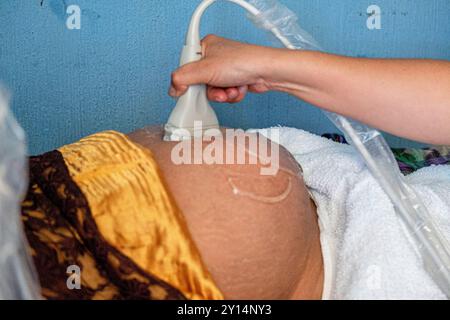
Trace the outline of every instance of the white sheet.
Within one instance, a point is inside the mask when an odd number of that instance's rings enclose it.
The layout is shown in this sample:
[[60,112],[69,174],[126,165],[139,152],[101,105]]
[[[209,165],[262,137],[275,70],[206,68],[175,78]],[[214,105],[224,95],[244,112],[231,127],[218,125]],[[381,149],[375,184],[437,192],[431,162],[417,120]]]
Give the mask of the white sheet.
[[[303,168],[305,182],[318,205],[319,222],[321,229],[321,240],[325,269],[325,278],[324,299],[445,299],[445,296],[424,270],[421,261],[406,236],[392,206],[391,202],[368,171],[360,157],[352,147],[336,143],[301,130],[290,128],[280,128],[280,138],[278,142],[290,151]],[[450,166],[425,168],[407,177],[407,181],[416,189],[446,238],[450,240]]]

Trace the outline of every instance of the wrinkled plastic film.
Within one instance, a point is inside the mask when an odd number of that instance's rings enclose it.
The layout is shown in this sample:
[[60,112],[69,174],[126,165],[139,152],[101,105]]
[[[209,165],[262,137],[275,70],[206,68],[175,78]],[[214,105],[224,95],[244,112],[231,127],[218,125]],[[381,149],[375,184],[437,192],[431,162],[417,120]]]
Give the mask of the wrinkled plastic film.
[[298,17],[294,12],[285,6],[281,5],[276,0],[249,0],[248,2],[257,8],[261,12],[257,15],[253,16],[249,15],[249,17],[257,27],[271,32],[277,39],[281,41],[284,46],[290,49],[296,49],[301,48],[304,50],[321,50],[319,45],[311,35],[300,27],[298,23]]
[[20,204],[27,189],[28,175],[25,140],[23,131],[10,113],[8,107],[8,98],[5,90],[0,88],[0,300],[23,299],[40,299],[39,285],[31,259],[27,251],[26,239],[23,233],[20,215]]
[[[369,169],[394,204],[397,213],[404,225],[410,240],[417,252],[421,256],[425,268],[436,283],[448,298],[450,298],[450,246],[433,222],[431,216],[418,195],[406,182],[398,167],[397,163],[393,154],[387,143],[379,131],[334,113],[325,112],[330,119],[345,135],[347,139],[359,152],[364,159]],[[249,16],[256,26],[272,33],[289,49],[313,50],[323,51],[311,35],[310,35],[299,26],[297,15],[276,0],[249,0],[248,2],[253,5],[261,12],[257,15]]]

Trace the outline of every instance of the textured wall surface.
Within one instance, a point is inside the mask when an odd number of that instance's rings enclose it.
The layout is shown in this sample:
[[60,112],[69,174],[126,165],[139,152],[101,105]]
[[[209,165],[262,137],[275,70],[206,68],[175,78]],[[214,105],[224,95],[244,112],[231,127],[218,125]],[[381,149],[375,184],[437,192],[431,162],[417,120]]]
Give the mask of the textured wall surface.
[[[13,93],[13,110],[28,134],[31,153],[40,153],[76,140],[83,136],[102,130],[113,129],[125,132],[150,124],[160,124],[165,122],[174,103],[166,94],[171,70],[177,66],[188,21],[199,0],[0,0],[0,78]],[[450,59],[450,0],[345,0],[282,0],[300,16],[301,24],[330,52],[355,56],[374,57],[416,57]],[[272,93],[260,96],[252,96],[238,107],[218,106],[217,111],[223,125],[235,127],[264,127],[278,124],[298,127],[317,133],[337,131],[317,109],[288,96]],[[226,3],[219,3],[208,12],[202,27],[204,34],[211,33],[259,44],[272,44],[263,32],[254,28],[240,8]],[[68,30],[66,26],[66,6],[77,3],[82,10],[81,30]],[[382,30],[371,30],[366,27],[367,9],[372,3],[382,8]],[[389,136],[391,145],[406,145],[411,143]]]

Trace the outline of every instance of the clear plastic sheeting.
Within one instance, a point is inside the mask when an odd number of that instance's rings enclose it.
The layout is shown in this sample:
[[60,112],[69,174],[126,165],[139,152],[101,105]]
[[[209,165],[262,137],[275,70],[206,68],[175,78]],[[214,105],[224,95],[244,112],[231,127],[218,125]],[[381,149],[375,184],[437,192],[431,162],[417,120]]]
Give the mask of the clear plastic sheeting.
[[300,48],[304,50],[320,50],[320,46],[310,34],[301,28],[298,23],[298,17],[293,11],[274,0],[249,0],[248,2],[259,10],[259,14],[255,15],[248,14],[249,19],[259,28],[269,31],[286,47],[290,49],[296,49]]
[[[349,120],[342,116],[327,111],[327,115],[340,130],[345,134],[347,139],[359,152],[364,159],[369,169],[391,200],[395,207],[398,215],[405,226],[412,244],[421,257],[425,268],[446,296],[450,299],[450,247],[434,224],[428,211],[417,194],[406,182],[398,167],[395,157],[380,132],[357,122]],[[297,16],[289,9],[275,0],[249,0],[248,2],[261,12],[250,19],[255,22],[256,26],[272,32],[287,48],[302,50],[315,50],[322,51],[312,37],[299,26]]]
[[8,97],[5,90],[0,88],[0,300],[23,299],[40,299],[38,281],[32,263],[31,258],[28,254],[26,242],[20,218],[20,205],[27,188],[28,176],[25,139],[23,131],[10,113],[8,107]]

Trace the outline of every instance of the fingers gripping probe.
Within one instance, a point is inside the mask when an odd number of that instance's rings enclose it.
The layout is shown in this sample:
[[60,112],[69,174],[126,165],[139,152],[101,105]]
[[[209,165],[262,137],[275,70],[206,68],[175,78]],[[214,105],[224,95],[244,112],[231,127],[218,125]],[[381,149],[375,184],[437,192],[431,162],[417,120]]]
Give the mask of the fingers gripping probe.
[[[164,140],[169,141],[179,141],[189,139],[192,137],[202,137],[205,132],[210,129],[219,129],[219,122],[215,112],[208,102],[205,85],[194,85],[189,87],[186,93],[178,99],[177,103],[169,118],[168,122],[165,126],[165,133]],[[202,56],[202,49],[200,37],[200,21],[206,9],[218,0],[204,0],[198,7],[194,13],[191,20],[186,39],[186,43],[183,48],[180,61],[180,66],[193,62],[201,60]],[[257,8],[245,1],[241,0],[225,0],[236,4],[247,10],[251,15],[256,16],[261,13]],[[272,28],[273,34],[286,46],[293,49],[289,42],[276,28]],[[197,127],[197,123],[202,125]]]

